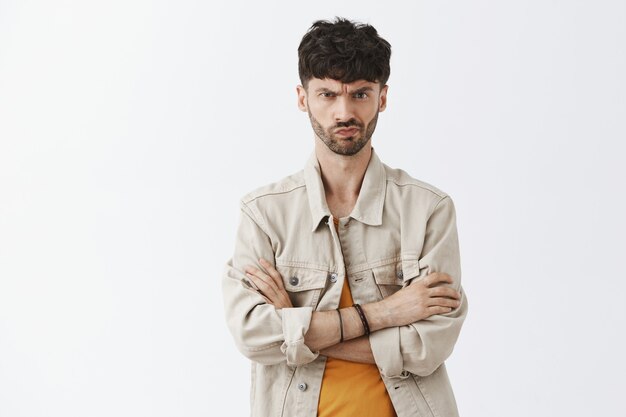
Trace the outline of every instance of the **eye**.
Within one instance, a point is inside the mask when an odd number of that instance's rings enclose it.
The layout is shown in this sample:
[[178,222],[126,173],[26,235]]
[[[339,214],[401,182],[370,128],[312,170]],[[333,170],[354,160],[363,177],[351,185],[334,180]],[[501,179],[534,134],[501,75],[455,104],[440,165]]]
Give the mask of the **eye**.
[[360,99],[364,99],[368,97],[366,92],[359,92],[354,95],[355,98]]
[[320,93],[320,96],[325,98],[329,98],[334,96],[334,93],[328,92],[324,92]]

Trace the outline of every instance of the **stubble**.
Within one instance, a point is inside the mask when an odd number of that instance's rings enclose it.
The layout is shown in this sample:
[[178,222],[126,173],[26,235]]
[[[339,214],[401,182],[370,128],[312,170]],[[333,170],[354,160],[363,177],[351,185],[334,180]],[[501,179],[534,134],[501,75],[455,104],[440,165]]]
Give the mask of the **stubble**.
[[[308,113],[312,127],[315,133],[325,144],[331,151],[337,154],[348,156],[356,155],[368,142],[371,138],[376,127],[379,112],[377,111],[375,116],[365,127],[355,119],[351,119],[346,122],[342,122],[325,129],[311,113],[307,107]],[[335,134],[334,131],[341,128],[349,128],[354,126],[360,130],[352,137],[341,137]]]

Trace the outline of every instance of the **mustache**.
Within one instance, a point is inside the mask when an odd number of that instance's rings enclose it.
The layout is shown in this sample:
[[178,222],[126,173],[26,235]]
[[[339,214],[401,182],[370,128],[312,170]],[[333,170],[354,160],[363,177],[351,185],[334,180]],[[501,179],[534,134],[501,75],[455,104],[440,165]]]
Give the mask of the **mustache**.
[[362,128],[361,124],[357,121],[354,119],[352,119],[345,122],[341,122],[337,123],[334,129],[347,128],[354,126],[355,127],[360,128],[358,129]]

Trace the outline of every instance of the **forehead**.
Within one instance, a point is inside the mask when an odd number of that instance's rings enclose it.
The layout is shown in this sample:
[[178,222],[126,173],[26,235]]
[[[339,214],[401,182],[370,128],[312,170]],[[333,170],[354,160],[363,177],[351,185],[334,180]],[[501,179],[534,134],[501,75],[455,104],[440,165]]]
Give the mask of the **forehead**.
[[326,89],[339,92],[339,91],[348,92],[356,90],[361,88],[368,87],[372,88],[375,91],[377,91],[379,87],[379,83],[372,82],[365,80],[357,80],[353,82],[349,83],[344,83],[338,80],[333,79],[329,78],[322,79],[316,78],[311,78],[308,83],[308,91],[314,91],[320,89]]

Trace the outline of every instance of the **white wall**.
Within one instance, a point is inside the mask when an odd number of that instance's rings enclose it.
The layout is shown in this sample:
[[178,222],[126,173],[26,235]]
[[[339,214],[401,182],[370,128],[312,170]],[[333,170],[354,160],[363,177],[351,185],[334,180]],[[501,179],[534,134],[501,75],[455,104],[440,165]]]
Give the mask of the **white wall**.
[[175,416],[248,415],[249,363],[236,351],[224,323],[220,285],[222,267],[232,252],[240,197],[249,190],[301,169],[313,146],[308,118],[296,108],[297,44],[312,21],[337,15],[372,23],[393,47],[388,109],[381,114],[373,142],[382,160],[450,193],[457,206],[465,288],[470,300],[470,314],[448,367],[463,417],[624,415],[623,388],[626,313],[624,260],[626,249],[624,142],[626,138],[626,4],[621,1],[421,1],[403,5],[366,1],[269,2],[139,1],[0,1],[0,417],[78,416]]

